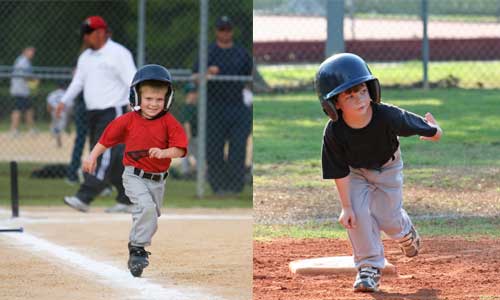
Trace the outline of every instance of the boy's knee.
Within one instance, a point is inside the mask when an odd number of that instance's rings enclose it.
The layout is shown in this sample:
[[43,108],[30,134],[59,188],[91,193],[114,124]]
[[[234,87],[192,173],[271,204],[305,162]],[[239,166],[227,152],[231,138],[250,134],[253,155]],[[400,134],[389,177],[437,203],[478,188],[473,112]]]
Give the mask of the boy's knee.
[[404,233],[405,227],[405,223],[403,220],[399,219],[394,219],[396,220],[387,220],[384,222],[380,222],[380,227],[389,237],[394,238],[399,236]]
[[156,205],[152,203],[142,203],[140,205],[142,209],[142,213],[147,215],[150,216],[155,216],[155,218],[157,214]]

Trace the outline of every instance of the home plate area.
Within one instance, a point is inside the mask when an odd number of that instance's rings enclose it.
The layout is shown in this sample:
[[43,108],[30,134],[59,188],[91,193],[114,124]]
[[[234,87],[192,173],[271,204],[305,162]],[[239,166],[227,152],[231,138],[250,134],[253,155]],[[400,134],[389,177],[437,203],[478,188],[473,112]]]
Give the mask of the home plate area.
[[[354,264],[353,256],[335,256],[333,257],[324,257],[308,259],[297,260],[290,262],[289,267],[291,272],[295,274],[310,276],[319,275],[351,274],[356,274],[357,270]],[[390,275],[397,276],[397,271],[395,266],[386,260],[385,261],[385,267],[381,270],[384,275]]]

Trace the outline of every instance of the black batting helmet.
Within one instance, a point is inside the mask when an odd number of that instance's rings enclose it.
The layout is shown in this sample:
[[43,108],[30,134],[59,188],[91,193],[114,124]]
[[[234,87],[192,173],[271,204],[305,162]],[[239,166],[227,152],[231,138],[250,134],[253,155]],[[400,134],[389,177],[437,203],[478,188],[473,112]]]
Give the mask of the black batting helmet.
[[140,110],[140,104],[139,87],[142,82],[147,81],[156,81],[163,82],[167,84],[169,88],[167,93],[165,96],[165,102],[164,111],[168,112],[173,102],[174,96],[174,91],[172,83],[172,78],[169,71],[164,67],[160,65],[154,64],[148,64],[140,68],[136,73],[134,77],[130,88],[130,92],[129,101],[131,106],[134,111]]
[[325,60],[320,66],[315,78],[315,86],[318,97],[324,112],[334,121],[338,120],[338,115],[335,103],[337,96],[341,93],[355,86],[364,82],[366,83],[372,102],[379,103],[381,95],[380,86],[377,78],[373,76],[365,61],[357,55],[349,53],[340,53],[332,56]]

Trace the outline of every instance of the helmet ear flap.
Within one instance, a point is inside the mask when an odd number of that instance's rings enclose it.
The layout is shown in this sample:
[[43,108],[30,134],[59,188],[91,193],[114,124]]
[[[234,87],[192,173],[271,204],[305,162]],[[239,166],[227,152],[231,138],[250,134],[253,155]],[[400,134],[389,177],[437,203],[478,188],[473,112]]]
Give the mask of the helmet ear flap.
[[135,85],[130,88],[129,101],[131,107],[133,111],[137,111],[140,110],[140,98],[137,91],[136,86],[138,85]]
[[169,88],[169,93],[168,91],[166,97],[165,102],[165,106],[164,110],[167,112],[169,111],[174,101],[174,89],[172,85],[170,83]]
[[323,110],[328,117],[334,122],[338,120],[338,115],[337,110],[334,104],[331,100],[322,100],[321,103]]
[[373,79],[373,80],[366,82],[369,92],[371,98],[373,102],[378,103],[380,103],[381,99],[381,90],[380,85],[378,79]]

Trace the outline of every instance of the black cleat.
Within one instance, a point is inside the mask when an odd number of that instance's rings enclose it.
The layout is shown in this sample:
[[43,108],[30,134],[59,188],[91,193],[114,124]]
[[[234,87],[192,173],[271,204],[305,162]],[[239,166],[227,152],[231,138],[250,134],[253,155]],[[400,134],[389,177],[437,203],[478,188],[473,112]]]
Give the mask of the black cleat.
[[151,253],[146,251],[143,247],[133,246],[129,243],[128,245],[130,257],[129,255],[128,266],[128,267],[131,273],[134,277],[139,277],[142,275],[143,269],[147,267],[149,264],[148,258]]

